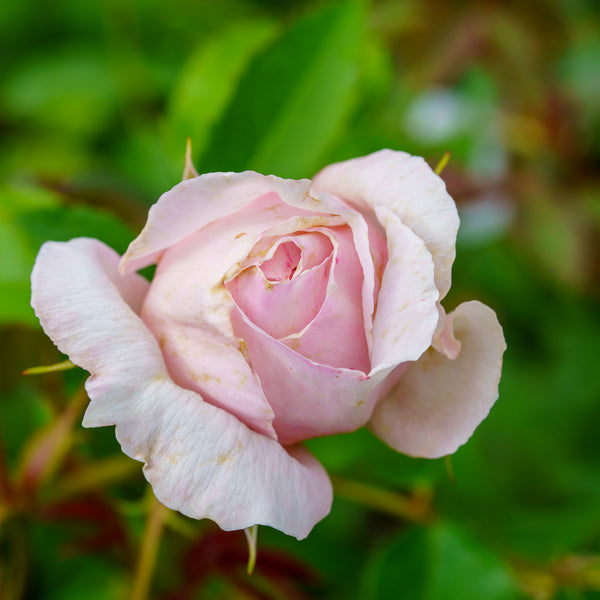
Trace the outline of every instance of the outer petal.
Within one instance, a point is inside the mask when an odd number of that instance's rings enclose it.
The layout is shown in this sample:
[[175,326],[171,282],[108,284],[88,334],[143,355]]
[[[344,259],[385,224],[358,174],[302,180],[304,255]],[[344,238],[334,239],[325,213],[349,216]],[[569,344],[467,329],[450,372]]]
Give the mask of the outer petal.
[[[362,267],[353,242],[353,231],[348,227],[335,227],[328,230],[321,230],[324,234],[329,235],[334,249],[332,255],[333,261],[329,276],[325,298],[316,317],[301,331],[282,339],[284,343],[315,363],[360,371],[366,374],[370,371],[370,364],[363,306],[358,302],[364,289],[364,280]],[[296,302],[305,300],[299,295]]]
[[452,262],[455,256],[455,244],[459,221],[455,204],[446,191],[444,183],[421,158],[390,150],[383,150],[373,154],[328,166],[316,175],[313,181],[313,189],[336,195],[371,215],[377,205],[384,205],[391,210],[424,241],[433,258],[435,266],[435,280],[442,299],[450,288]]
[[144,473],[161,502],[192,517],[213,519],[224,529],[240,529],[256,524],[270,525],[298,538],[305,537],[313,526],[329,512],[332,496],[331,486],[323,467],[302,448],[285,449],[275,441],[251,430],[229,413],[203,401],[199,394],[179,387],[168,376],[157,342],[131,307],[137,308],[147,284],[137,275],[123,277],[118,274],[118,255],[96,240],[78,239],[67,243],[46,243],[41,250],[32,274],[32,304],[46,332],[72,360],[92,373],[86,384],[91,400],[84,421],[85,426],[116,425],[116,434],[126,454],[145,463]]
[[[372,340],[371,336],[375,303],[375,292],[379,285],[380,273],[375,271],[381,266],[381,260],[385,252],[385,238],[379,228],[370,227],[363,215],[335,196],[325,193],[321,193],[311,188],[311,193],[301,199],[295,198],[289,198],[286,202],[297,208],[329,213],[333,215],[339,215],[352,231],[355,250],[363,272],[362,299],[362,306],[367,346],[370,352],[372,346]],[[324,226],[332,226],[332,224],[324,224]]]
[[147,223],[141,233],[130,245],[121,262],[121,268],[126,272],[136,271],[157,261],[163,251],[211,223],[240,211],[255,199],[272,192],[277,193],[286,204],[294,205],[307,194],[310,187],[310,180],[287,180],[248,171],[241,173],[211,173],[183,181],[161,196],[157,202],[150,209]]
[[158,265],[141,313],[144,321],[160,343],[171,377],[181,386],[199,393],[208,401],[232,413],[256,431],[276,437],[272,426],[273,412],[263,394],[257,379],[240,350],[239,341],[232,329],[230,318],[233,301],[224,284],[229,271],[236,271],[266,230],[268,235],[287,234],[300,228],[341,223],[339,217],[302,210],[283,203],[277,194],[270,193],[256,199],[236,213],[204,227],[165,251]]
[[232,312],[232,322],[237,333],[245,340],[253,367],[260,378],[262,388],[275,413],[273,424],[281,444],[292,444],[312,437],[352,431],[367,423],[386,383],[386,377],[392,369],[379,371],[371,377],[359,371],[332,367],[327,365],[317,364],[291,349],[280,340],[276,340],[254,325],[236,307]]
[[408,455],[435,458],[455,452],[458,447],[466,442],[477,426],[485,417],[497,398],[503,353],[506,347],[502,331],[493,310],[476,300],[459,305],[447,318],[453,321],[455,337],[461,342],[460,355],[453,361],[432,348],[416,363],[410,365],[398,384],[376,408],[370,423],[370,429],[393,448]]
[[430,345],[439,317],[436,305],[438,294],[434,280],[434,267],[431,256],[423,242],[389,209],[380,206],[376,208],[377,216],[386,229],[388,236],[388,262],[383,275],[374,322],[373,337],[372,368],[376,370],[388,368],[404,362],[417,360]]

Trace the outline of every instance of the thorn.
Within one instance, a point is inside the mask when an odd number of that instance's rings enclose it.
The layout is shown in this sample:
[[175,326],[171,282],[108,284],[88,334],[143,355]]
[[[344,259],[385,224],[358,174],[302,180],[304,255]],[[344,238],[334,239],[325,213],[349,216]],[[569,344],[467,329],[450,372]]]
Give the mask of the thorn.
[[51,365],[31,367],[22,371],[22,375],[33,375],[44,374],[52,372],[59,371],[68,370],[77,367],[70,360],[67,360]]
[[435,174],[439,176],[445,168],[450,160],[451,154],[449,151],[446,151],[438,163],[434,170]]
[[258,529],[258,525],[253,525],[252,527],[244,529],[248,544],[249,555],[248,559],[247,570],[248,575],[252,574],[254,570],[256,561],[257,535]]
[[191,139],[189,136],[186,141],[186,147],[184,167],[183,171],[182,180],[190,179],[198,176],[199,175],[193,164],[192,157],[192,144]]

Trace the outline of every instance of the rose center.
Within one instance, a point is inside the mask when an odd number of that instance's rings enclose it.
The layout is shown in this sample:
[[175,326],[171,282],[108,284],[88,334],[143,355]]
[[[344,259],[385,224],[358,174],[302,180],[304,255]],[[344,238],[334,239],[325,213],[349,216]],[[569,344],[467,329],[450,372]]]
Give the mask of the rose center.
[[262,263],[261,270],[268,281],[273,282],[290,281],[293,277],[298,267],[302,253],[301,249],[292,241],[288,241],[279,245],[274,254],[270,259]]

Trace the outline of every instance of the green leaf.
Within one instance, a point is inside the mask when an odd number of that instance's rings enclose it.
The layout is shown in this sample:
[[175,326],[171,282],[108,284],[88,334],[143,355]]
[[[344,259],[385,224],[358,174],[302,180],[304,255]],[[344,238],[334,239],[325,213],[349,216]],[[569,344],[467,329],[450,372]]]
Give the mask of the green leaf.
[[484,598],[488,600],[509,600],[517,597],[516,585],[510,573],[500,560],[487,548],[479,544],[457,529],[446,524],[438,524],[427,528],[414,528],[392,539],[367,565],[360,600],[381,600],[400,597],[404,600],[455,600],[459,598]]
[[39,54],[26,63],[21,63],[7,79],[4,88],[2,98],[5,109],[11,117],[27,121],[39,128],[60,131],[62,136],[68,135],[78,138],[85,138],[103,131],[117,108],[117,91],[104,54],[95,48],[63,48],[55,52]]
[[182,168],[181,156],[185,147],[186,138],[191,137],[193,151],[199,155],[205,148],[212,125],[221,117],[233,95],[242,73],[256,53],[272,40],[277,30],[275,23],[264,20],[251,21],[247,20],[233,25],[198,47],[186,64],[169,98],[168,113],[165,125],[165,136],[178,163],[178,170]]
[[339,134],[356,101],[360,54],[363,43],[363,1],[353,0],[328,6],[299,20],[285,35],[253,62],[240,83],[238,93],[214,131],[210,145],[199,166],[200,171],[238,170],[251,169],[265,173],[274,173],[283,177],[310,176],[320,166],[324,155]]
[[114,216],[99,210],[83,206],[64,206],[59,195],[33,186],[13,186],[7,185],[0,188],[0,323],[15,322],[34,325],[37,321],[29,304],[30,294],[30,274],[39,248],[46,240],[65,241],[75,237],[87,236],[97,238],[123,253],[134,234]]

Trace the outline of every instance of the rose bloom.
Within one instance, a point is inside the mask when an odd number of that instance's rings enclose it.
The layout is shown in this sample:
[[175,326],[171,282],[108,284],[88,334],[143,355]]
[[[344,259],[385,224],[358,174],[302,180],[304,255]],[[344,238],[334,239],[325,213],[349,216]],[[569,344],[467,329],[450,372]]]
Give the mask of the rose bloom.
[[[32,275],[32,304],[46,333],[71,360],[91,373],[85,386],[91,400],[82,423],[88,427],[116,425],[116,437],[127,455],[144,463],[144,473],[160,502],[193,518],[209,518],[227,531],[265,524],[301,539],[331,510],[332,486],[323,468],[301,443],[304,439],[356,430],[365,425],[392,448],[407,455],[434,458],[452,453],[471,436],[496,399],[505,341],[494,311],[477,301],[463,303],[447,316],[439,302],[448,292],[459,219],[443,182],[421,158],[385,150],[327,167],[311,180],[286,180],[253,172],[205,174],[179,183],[151,208],[146,226],[122,258],[98,240],[81,238],[65,243],[48,242],[41,248]],[[151,283],[135,272],[152,264],[158,265]]]

